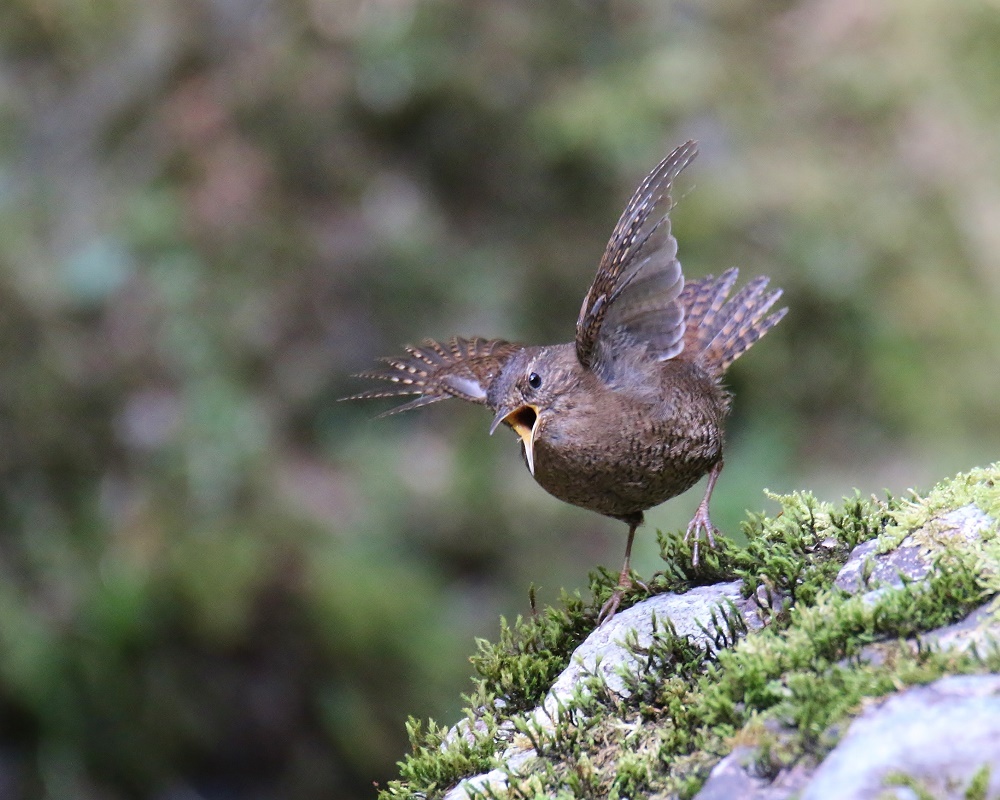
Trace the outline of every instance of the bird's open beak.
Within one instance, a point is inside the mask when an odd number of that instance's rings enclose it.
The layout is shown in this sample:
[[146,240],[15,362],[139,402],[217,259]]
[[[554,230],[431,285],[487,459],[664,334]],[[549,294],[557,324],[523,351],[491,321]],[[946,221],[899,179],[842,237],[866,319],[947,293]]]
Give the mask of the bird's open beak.
[[523,442],[525,455],[529,471],[534,475],[534,460],[533,449],[534,435],[538,424],[539,416],[537,407],[530,405],[523,405],[511,410],[502,407],[495,416],[490,428],[491,436],[501,423],[505,423],[515,431]]

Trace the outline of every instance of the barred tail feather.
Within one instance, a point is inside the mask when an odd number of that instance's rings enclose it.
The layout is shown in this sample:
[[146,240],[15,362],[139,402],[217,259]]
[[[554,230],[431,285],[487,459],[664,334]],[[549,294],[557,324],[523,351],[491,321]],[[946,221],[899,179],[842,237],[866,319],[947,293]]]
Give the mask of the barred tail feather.
[[738,269],[732,268],[725,272],[716,280],[712,274],[694,281],[687,282],[680,299],[685,311],[687,334],[685,338],[685,347],[700,353],[708,341],[703,339],[706,329],[707,321],[712,319],[722,307],[731,288],[738,276]]
[[764,316],[783,293],[780,289],[765,293],[770,278],[763,276],[755,278],[739,290],[731,299],[727,297],[738,276],[738,269],[730,268],[717,279],[712,276],[687,284],[681,298],[686,310],[685,349],[689,358],[696,358],[714,374],[720,375],[761,337],[785,316],[787,307],[768,316]]

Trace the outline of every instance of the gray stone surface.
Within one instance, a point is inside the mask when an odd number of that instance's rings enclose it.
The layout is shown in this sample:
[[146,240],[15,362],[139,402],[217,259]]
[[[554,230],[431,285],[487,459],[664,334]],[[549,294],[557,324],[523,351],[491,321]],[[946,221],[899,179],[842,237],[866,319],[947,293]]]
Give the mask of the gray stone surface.
[[[749,631],[757,630],[764,626],[766,615],[753,598],[743,598],[740,593],[741,581],[694,588],[684,594],[666,593],[655,596],[619,613],[593,631],[575,652],[571,664],[554,682],[544,706],[551,710],[560,702],[566,701],[583,678],[594,673],[602,676],[609,689],[624,697],[627,693],[624,682],[618,673],[624,668],[634,673],[640,666],[636,658],[623,644],[633,631],[640,646],[645,648],[653,641],[654,622],[662,631],[669,620],[679,636],[688,636],[697,643],[714,649],[715,645],[704,629],[710,629],[713,611],[718,616],[720,608],[727,614],[731,603],[743,619]],[[775,604],[775,610],[780,609],[780,598]]]
[[991,768],[988,797],[1000,796],[1000,676],[996,675],[948,676],[926,686],[912,688],[890,697],[855,720],[844,738],[817,769],[802,795],[802,800],[836,800],[886,797],[887,779],[895,772],[913,778],[935,798],[960,800],[977,772],[986,764]]
[[810,778],[812,769],[802,764],[797,764],[779,773],[773,780],[757,775],[754,768],[756,748],[748,746],[740,746],[718,763],[702,788],[695,797],[695,800],[786,800],[797,797]]
[[1000,646],[1000,609],[995,608],[995,604],[990,604],[974,611],[964,619],[952,625],[940,628],[919,636],[920,645],[934,647],[944,650],[966,651],[973,650],[981,656],[986,656]]
[[734,798],[748,798],[755,797],[770,786],[770,781],[754,774],[753,761],[756,755],[756,747],[741,746],[736,748],[713,768],[705,784],[696,796],[694,800],[730,800]]
[[503,760],[507,769],[495,769],[487,773],[468,778],[463,780],[445,794],[443,800],[471,800],[477,791],[480,794],[489,789],[499,792],[506,788],[508,783],[507,778],[508,771],[515,773],[537,756],[533,749],[504,754]]
[[[885,553],[877,553],[880,543],[878,539],[866,542],[856,547],[836,577],[835,586],[852,593],[867,589],[865,597],[874,602],[888,588],[901,588],[906,580],[913,582],[925,577],[942,548],[948,544],[948,539],[960,538],[969,542],[981,537],[985,530],[995,529],[997,523],[973,504],[952,511],[943,513],[921,531],[906,536],[898,546]],[[869,572],[867,582],[863,579],[867,568]]]

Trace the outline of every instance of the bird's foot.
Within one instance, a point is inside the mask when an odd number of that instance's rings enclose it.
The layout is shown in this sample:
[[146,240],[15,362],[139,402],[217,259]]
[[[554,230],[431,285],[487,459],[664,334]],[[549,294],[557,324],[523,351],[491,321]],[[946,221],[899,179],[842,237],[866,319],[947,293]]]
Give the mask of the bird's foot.
[[720,533],[710,520],[707,503],[703,501],[699,506],[688,526],[684,539],[685,544],[692,540],[692,566],[697,567],[699,563],[699,546],[702,532],[704,530],[709,547],[714,548],[715,544],[714,534]]
[[616,613],[621,602],[624,591],[621,587],[617,587],[610,597],[603,605],[597,617],[597,625],[600,626],[612,618]]
[[597,624],[600,625],[609,620],[615,615],[626,592],[636,587],[638,587],[648,592],[649,590],[647,585],[639,579],[633,577],[629,571],[624,571],[620,574],[618,583],[613,593],[603,605],[597,617]]

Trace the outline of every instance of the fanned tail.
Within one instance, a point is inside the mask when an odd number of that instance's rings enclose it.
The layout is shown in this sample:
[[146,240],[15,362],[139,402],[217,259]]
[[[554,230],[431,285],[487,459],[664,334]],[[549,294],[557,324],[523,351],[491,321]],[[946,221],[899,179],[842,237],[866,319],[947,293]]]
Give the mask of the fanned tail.
[[783,308],[766,317],[767,312],[782,295],[780,288],[765,294],[769,279],[766,275],[755,278],[739,290],[732,298],[727,297],[738,276],[738,268],[730,268],[717,279],[711,275],[686,285],[680,299],[686,310],[685,357],[697,360],[714,374],[721,376],[731,364],[784,317],[788,308]]

